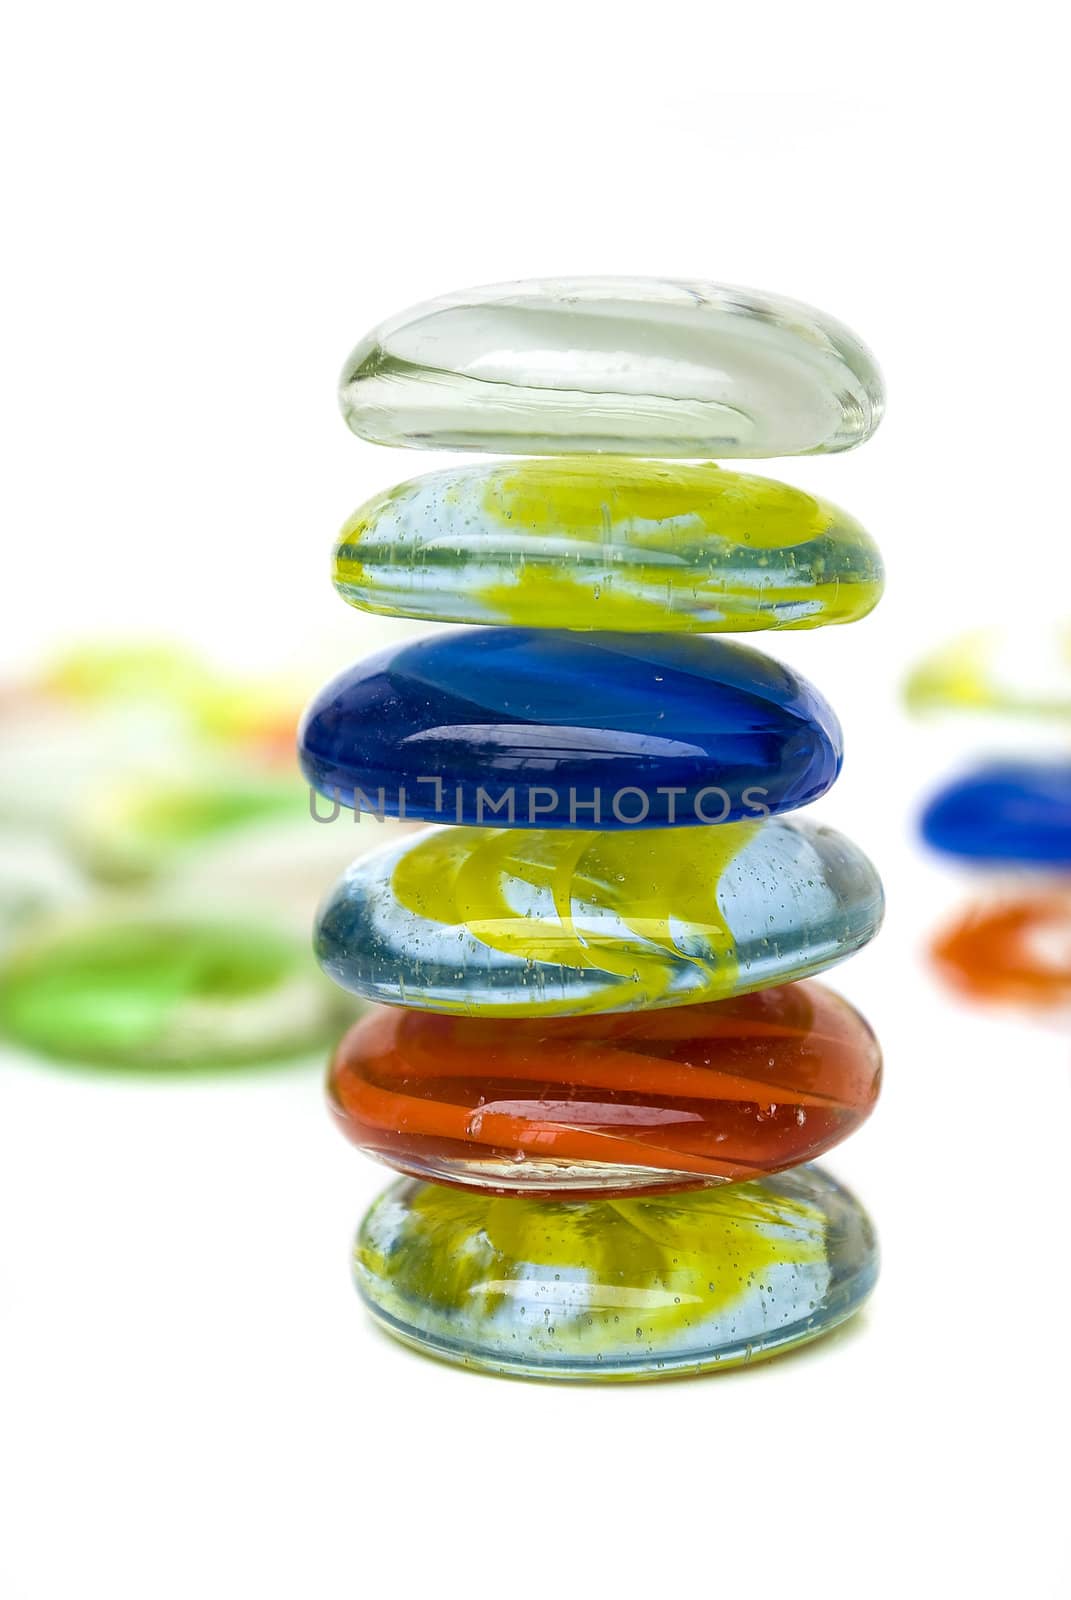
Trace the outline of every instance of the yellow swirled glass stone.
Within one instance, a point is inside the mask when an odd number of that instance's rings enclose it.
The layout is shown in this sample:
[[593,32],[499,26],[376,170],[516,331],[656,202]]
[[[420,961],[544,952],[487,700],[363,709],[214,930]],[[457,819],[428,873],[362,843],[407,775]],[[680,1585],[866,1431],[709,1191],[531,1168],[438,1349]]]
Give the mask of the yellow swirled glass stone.
[[880,881],[864,854],[833,830],[802,821],[773,818],[757,823],[619,833],[462,827],[427,832],[355,864],[327,898],[317,922],[316,951],[334,980],[365,998],[439,1011],[493,1015],[566,1015],[654,1008],[717,999],[816,973],[850,954],[875,934],[883,912]]
[[346,600],[367,610],[432,620],[622,631],[694,632],[799,629],[857,620],[875,607],[883,590],[883,568],[876,546],[860,525],[828,502],[770,479],[720,470],[712,463],[687,464],[577,456],[561,460],[526,460],[450,469],[407,481],[364,504],[343,527],[335,553],[334,583]]
[[489,1197],[407,1180],[392,1186],[367,1213],[356,1243],[354,1262],[357,1287],[376,1320],[404,1343],[470,1368],[554,1379],[647,1379],[727,1369],[801,1345],[831,1330],[858,1309],[874,1285],[879,1257],[873,1227],[858,1202],[819,1167],[805,1165],[773,1177],[675,1196],[573,1201]]

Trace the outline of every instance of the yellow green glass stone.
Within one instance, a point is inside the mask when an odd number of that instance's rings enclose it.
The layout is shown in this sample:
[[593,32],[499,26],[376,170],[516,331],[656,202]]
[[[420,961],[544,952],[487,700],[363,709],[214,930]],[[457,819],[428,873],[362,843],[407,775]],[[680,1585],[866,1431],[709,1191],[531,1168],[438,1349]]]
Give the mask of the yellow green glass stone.
[[365,503],[342,528],[335,554],[334,583],[346,601],[370,611],[442,621],[628,631],[742,631],[809,628],[861,619],[877,604],[883,589],[883,567],[875,544],[855,520],[825,501],[773,480],[721,470],[712,463],[673,463],[615,458],[575,457],[557,460],[525,460],[448,469],[405,482]]
[[355,1250],[355,1283],[374,1317],[390,1334],[428,1354],[478,1370],[562,1380],[653,1379],[729,1369],[798,1347],[828,1332],[859,1309],[877,1278],[878,1251],[873,1226],[856,1199],[817,1166],[802,1166],[776,1176],[673,1196],[571,1201],[491,1197],[408,1180],[395,1184],[375,1203],[360,1229]]

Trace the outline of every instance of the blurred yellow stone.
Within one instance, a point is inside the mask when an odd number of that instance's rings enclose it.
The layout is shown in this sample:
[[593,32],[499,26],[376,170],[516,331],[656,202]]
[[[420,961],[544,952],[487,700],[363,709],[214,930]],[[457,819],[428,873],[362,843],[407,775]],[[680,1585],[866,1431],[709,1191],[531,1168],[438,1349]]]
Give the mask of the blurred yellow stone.
[[997,628],[978,630],[952,640],[922,659],[912,670],[905,684],[905,699],[915,713],[950,712],[985,712],[1071,721],[1071,624],[1039,625],[1028,631]]

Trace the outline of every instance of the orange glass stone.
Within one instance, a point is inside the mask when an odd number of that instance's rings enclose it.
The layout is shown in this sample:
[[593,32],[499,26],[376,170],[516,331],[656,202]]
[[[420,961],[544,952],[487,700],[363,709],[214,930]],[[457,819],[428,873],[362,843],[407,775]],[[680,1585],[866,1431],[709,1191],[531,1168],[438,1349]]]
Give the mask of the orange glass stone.
[[970,906],[933,944],[933,957],[940,974],[953,988],[970,997],[1047,1010],[1071,1004],[1071,888],[1064,890],[1047,890],[1000,900],[980,901]]
[[866,1021],[843,999],[815,983],[800,982],[726,1000],[665,1010],[558,1018],[483,1019],[398,1008],[378,1008],[351,1028],[338,1048],[327,1082],[331,1106],[342,1130],[360,1147],[403,1173],[456,1186],[508,1195],[552,1192],[557,1196],[640,1194],[752,1179],[809,1161],[851,1133],[869,1113],[877,1097],[881,1068],[880,1049]]

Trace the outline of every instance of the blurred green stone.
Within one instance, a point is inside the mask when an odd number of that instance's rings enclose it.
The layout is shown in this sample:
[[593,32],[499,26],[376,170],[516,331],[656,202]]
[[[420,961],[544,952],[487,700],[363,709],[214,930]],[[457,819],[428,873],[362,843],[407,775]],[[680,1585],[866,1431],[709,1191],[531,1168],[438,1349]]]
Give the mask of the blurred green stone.
[[353,1010],[319,974],[302,942],[270,926],[235,919],[203,920],[152,914],[112,914],[57,926],[19,947],[0,969],[0,1031],[22,1046],[53,1058],[104,1065],[158,1069],[220,1066],[286,1059],[327,1045]]

